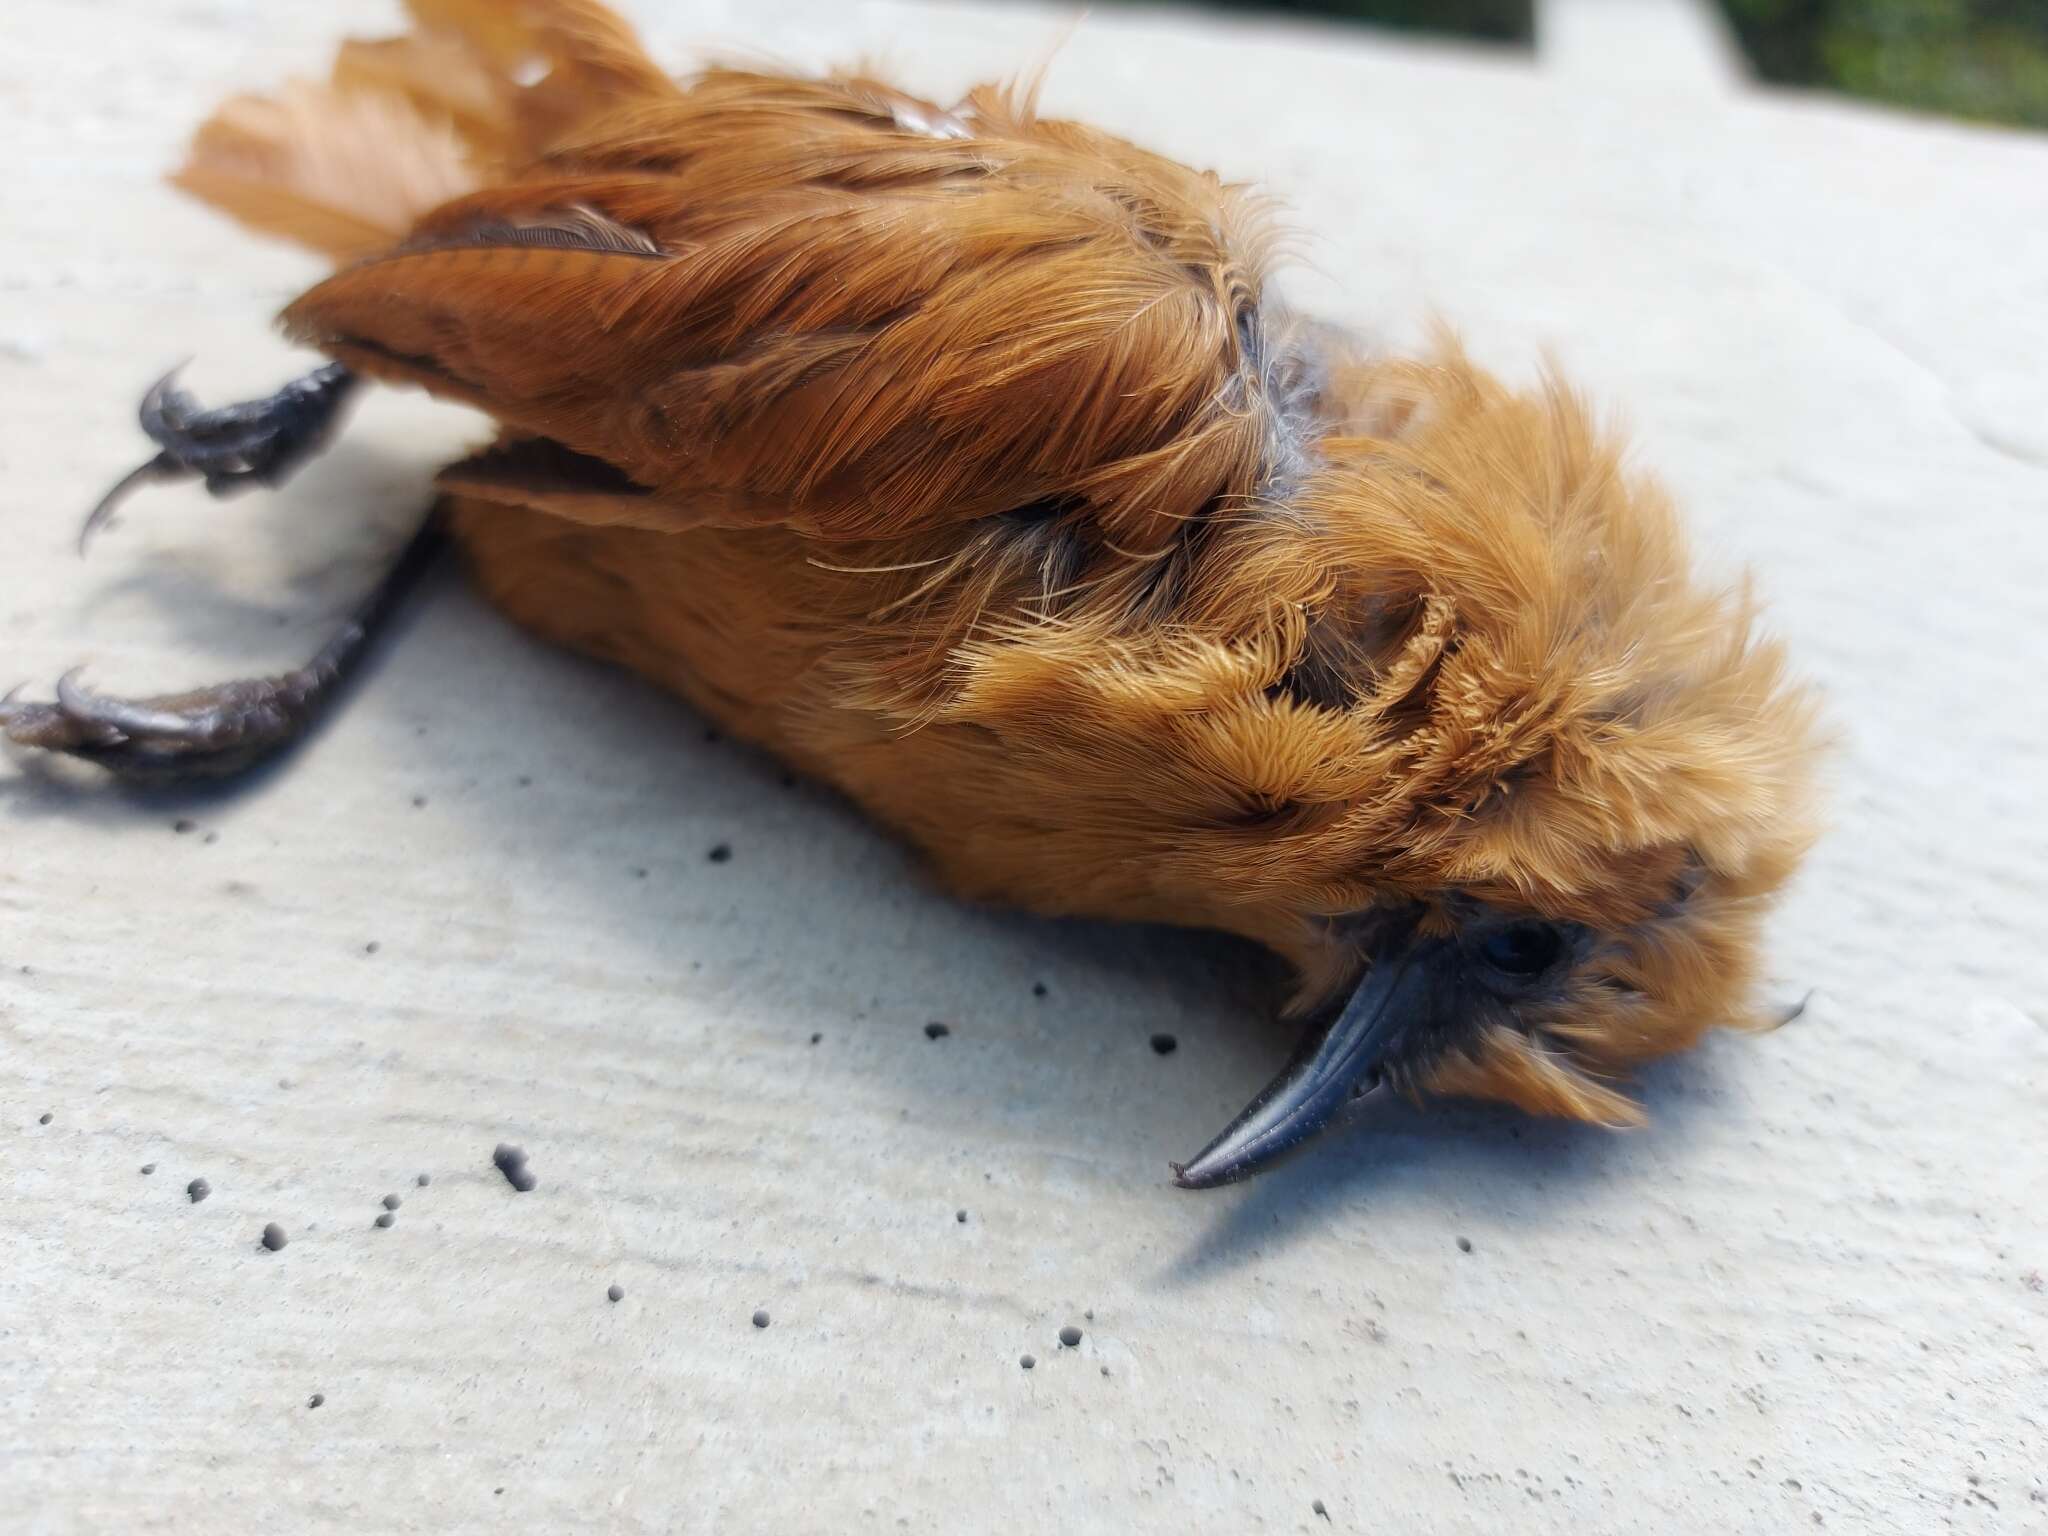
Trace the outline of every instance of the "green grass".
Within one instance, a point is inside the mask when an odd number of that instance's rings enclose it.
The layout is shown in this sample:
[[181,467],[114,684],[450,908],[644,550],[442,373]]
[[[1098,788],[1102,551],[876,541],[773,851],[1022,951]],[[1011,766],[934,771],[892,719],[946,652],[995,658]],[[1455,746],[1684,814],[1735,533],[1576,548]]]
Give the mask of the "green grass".
[[[1981,120],[2048,127],[2048,0],[1719,0],[1759,75],[1773,82],[1833,89],[1894,104]],[[1215,0],[1232,8],[1309,15],[1527,45],[1534,37],[1532,0]]]

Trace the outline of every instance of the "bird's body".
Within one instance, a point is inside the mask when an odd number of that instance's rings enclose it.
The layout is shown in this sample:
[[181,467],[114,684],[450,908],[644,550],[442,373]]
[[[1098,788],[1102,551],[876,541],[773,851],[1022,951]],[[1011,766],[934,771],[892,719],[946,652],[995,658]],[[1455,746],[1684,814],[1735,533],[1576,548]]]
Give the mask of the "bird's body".
[[1229,929],[1275,949],[1299,967],[1303,1008],[1402,985],[1413,955],[1452,956],[1460,1004],[1411,997],[1391,1044],[1382,1020],[1373,1068],[1411,1090],[1474,1093],[1613,1124],[1634,1114],[1607,1080],[1722,1023],[1746,1023],[1759,917],[1808,841],[1811,711],[1736,597],[1695,586],[1671,515],[1562,387],[1513,393],[1445,346],[1428,359],[1371,358],[1287,312],[1269,285],[1265,217],[1249,193],[1085,127],[1038,118],[1024,95],[983,88],[949,110],[868,81],[718,72],[672,83],[607,13],[580,0],[416,0],[413,36],[346,49],[332,84],[229,104],[199,138],[183,184],[255,226],[317,246],[345,263],[286,312],[287,329],[355,372],[478,405],[500,425],[495,444],[443,473],[451,526],[486,594],[522,625],[637,671],[846,794],[917,845],[966,896],[1051,912]]

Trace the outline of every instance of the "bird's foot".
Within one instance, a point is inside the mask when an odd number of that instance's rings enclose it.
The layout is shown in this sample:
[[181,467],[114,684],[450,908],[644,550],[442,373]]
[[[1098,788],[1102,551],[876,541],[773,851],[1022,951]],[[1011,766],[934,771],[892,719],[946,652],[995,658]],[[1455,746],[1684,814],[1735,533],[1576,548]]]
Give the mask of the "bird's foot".
[[446,542],[444,518],[432,512],[373,591],[306,665],[273,677],[234,680],[185,692],[130,700],[95,693],[79,682],[76,669],[58,681],[53,702],[17,701],[12,692],[0,700],[0,736],[13,744],[67,755],[96,764],[123,779],[140,782],[222,777],[249,769],[299,739],[334,698],[369,641]]
[[15,744],[68,755],[97,764],[124,779],[147,781],[225,776],[247,768],[289,742],[304,729],[312,709],[331,682],[310,667],[271,678],[237,680],[182,693],[130,700],[96,693],[79,682],[76,669],[59,680],[54,702],[0,701],[0,731]]
[[268,397],[207,410],[175,384],[177,369],[161,378],[145,395],[138,414],[144,431],[160,451],[117,483],[91,511],[79,535],[80,552],[130,493],[147,483],[200,478],[213,496],[223,497],[255,485],[277,486],[324,446],[359,378],[342,364],[328,364],[286,384]]

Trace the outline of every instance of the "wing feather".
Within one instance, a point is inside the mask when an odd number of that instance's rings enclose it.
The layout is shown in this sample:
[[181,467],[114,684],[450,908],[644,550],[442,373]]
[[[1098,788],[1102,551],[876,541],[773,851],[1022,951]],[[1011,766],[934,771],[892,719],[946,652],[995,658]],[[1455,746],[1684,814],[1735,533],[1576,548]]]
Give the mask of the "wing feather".
[[680,526],[769,518],[827,539],[886,537],[1042,502],[1088,504],[1107,537],[1134,549],[1156,548],[1217,499],[1255,494],[1278,428],[1260,355],[1262,238],[1257,213],[1232,189],[1099,133],[1017,116],[992,92],[949,112],[867,83],[714,72],[685,92],[636,100],[566,137],[528,174],[437,208],[395,249],[338,273],[291,307],[293,333],[378,376],[418,383],[483,407],[516,433],[549,438],[647,488]]

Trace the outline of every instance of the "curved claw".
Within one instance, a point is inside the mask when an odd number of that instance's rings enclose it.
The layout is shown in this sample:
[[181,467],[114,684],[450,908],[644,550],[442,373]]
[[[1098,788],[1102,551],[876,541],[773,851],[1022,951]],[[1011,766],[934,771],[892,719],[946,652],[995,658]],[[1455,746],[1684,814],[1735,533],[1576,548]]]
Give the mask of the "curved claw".
[[117,506],[142,484],[199,477],[214,496],[222,497],[255,485],[280,485],[299,465],[323,447],[359,378],[340,364],[326,364],[263,398],[206,410],[175,384],[184,362],[160,377],[144,394],[138,413],[140,426],[161,451],[120,480],[92,509],[79,533],[78,546],[82,554],[95,533],[107,524]]
[[137,488],[153,482],[187,477],[193,472],[183,469],[167,451],[158,454],[121,478],[95,505],[81,527],[77,539],[77,553],[83,557],[94,534],[108,523],[117,509]]
[[163,446],[165,437],[179,429],[189,413],[183,408],[192,402],[175,385],[176,378],[192,360],[189,356],[173,367],[152,384],[143,397],[138,409],[138,419],[143,431],[153,440]]
[[70,716],[83,724],[130,737],[147,737],[161,743],[203,742],[212,734],[214,723],[211,714],[200,712],[189,713],[101,695],[76,681],[83,668],[73,668],[60,678],[55,689],[59,705]]

